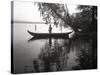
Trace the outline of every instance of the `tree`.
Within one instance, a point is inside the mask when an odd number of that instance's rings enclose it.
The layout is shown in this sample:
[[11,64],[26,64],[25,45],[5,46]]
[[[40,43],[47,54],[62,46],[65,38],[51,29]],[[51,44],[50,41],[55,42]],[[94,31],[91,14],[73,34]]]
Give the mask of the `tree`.
[[92,32],[97,30],[97,23],[96,25],[97,21],[97,7],[95,6],[86,6],[80,5],[76,8],[82,12],[76,13],[76,16],[74,18],[74,24],[76,28],[78,28],[82,29],[82,31],[87,33],[88,32]]
[[83,33],[85,33],[95,31],[97,30],[97,7],[95,6],[86,6],[80,5],[76,8],[81,12],[75,13],[72,15],[70,15],[68,11],[67,4],[61,4],[45,3],[36,3],[38,4],[40,13],[43,18],[43,19],[46,23],[47,24],[51,24],[53,22],[56,27],[59,25],[62,29],[62,26],[67,27],[71,27],[73,31],[77,33],[78,31],[79,33],[81,29]]
[[71,26],[71,22],[69,12],[68,14],[68,9],[66,4],[60,4],[46,3],[36,3],[38,4],[40,13],[43,18],[43,20],[47,23],[45,24],[49,24],[53,21],[55,26],[59,26],[58,25],[61,27],[63,26],[66,27]]

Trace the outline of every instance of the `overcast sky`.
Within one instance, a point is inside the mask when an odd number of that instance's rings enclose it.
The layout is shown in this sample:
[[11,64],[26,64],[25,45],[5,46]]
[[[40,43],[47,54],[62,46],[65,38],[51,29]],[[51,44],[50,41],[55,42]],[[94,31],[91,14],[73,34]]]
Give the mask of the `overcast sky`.
[[[14,2],[14,12],[13,21],[20,21],[24,22],[22,21],[27,22],[43,22],[42,17],[40,17],[40,11],[39,13],[37,5],[34,5],[34,2]],[[49,25],[42,24],[42,26],[41,28],[41,24],[37,24],[37,31],[35,32],[45,32],[43,33],[48,32]],[[76,6],[77,5],[68,5],[67,4],[68,8],[70,14],[77,12],[76,8],[75,10]],[[52,28],[52,32],[61,32],[60,28],[61,27],[56,28],[55,26],[54,28],[52,24],[53,30]],[[62,28],[63,31],[62,32],[68,32],[72,29],[66,28],[68,29]],[[34,24],[32,27],[29,28],[33,30],[34,29],[33,26],[34,28]]]
[[[36,4],[35,6],[33,2],[14,2],[14,14],[13,18],[14,16],[14,21],[28,21],[32,22],[30,21],[35,22],[41,22],[42,21],[42,17],[40,17],[40,11],[39,13],[38,8]],[[68,5],[67,4],[68,8],[70,14],[77,12],[76,7],[76,5]]]

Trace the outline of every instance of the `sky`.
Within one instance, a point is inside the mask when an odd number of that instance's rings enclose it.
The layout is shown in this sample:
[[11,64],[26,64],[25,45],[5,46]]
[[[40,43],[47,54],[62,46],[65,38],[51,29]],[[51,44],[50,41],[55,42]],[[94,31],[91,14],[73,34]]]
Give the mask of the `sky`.
[[[32,22],[44,22],[42,19],[42,17],[40,17],[40,11],[39,13],[37,5],[34,5],[34,2],[14,2],[14,13],[13,20],[15,21],[19,21]],[[42,26],[38,24],[37,28],[37,32],[42,32],[40,31],[44,32],[48,32],[48,30],[49,26],[48,28],[49,25],[42,24],[43,27],[40,27]],[[76,7],[78,6],[74,5],[67,5],[68,7],[69,13],[72,14],[76,12],[77,12]],[[60,28],[53,27],[52,32],[56,32],[54,33],[58,32],[61,32],[60,29]],[[62,30],[64,30],[62,32],[66,32],[66,29],[63,28]],[[69,31],[68,28],[67,31]]]
[[[43,21],[42,18],[41,16],[40,18],[40,11],[39,13],[38,8],[36,4],[35,6],[33,2],[14,2],[14,21],[28,21],[37,22],[41,21],[39,22]],[[67,5],[68,7],[69,13],[72,14],[76,12],[77,12],[76,7],[78,6],[74,5]]]

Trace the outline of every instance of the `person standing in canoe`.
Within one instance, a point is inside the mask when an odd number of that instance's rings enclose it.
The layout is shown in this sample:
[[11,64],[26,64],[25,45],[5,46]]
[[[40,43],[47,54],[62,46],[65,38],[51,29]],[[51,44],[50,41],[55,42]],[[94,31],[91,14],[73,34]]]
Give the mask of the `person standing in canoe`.
[[52,33],[52,28],[50,23],[49,28],[49,33]]
[[36,29],[36,23],[35,26],[35,33],[36,31],[37,27]]

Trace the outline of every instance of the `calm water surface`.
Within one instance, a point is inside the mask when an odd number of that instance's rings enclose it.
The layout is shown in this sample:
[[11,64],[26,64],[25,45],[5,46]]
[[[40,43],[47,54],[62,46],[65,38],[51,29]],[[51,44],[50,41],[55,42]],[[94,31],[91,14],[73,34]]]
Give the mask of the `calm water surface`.
[[35,31],[33,30],[32,29],[32,24],[19,24],[15,23],[14,26],[14,35],[13,33],[14,41],[13,39],[14,45],[14,69],[15,73],[21,73],[38,72],[44,72],[61,71],[75,70],[88,69],[92,69],[96,68],[96,46],[93,44],[95,43],[92,38],[85,38],[87,37],[82,38],[78,38],[75,40],[67,39],[54,39],[50,38],[46,39],[37,39],[29,40],[33,37],[26,31],[28,30]]

